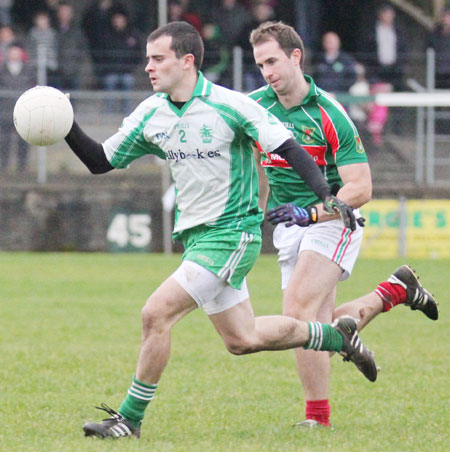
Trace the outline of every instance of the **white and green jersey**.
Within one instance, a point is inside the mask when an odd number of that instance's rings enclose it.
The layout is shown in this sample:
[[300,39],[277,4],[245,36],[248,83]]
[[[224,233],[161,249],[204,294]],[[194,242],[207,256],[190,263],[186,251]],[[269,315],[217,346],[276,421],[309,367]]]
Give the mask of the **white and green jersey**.
[[116,168],[126,168],[133,160],[148,154],[154,154],[168,161],[176,189],[176,210],[174,234],[199,225],[213,226],[259,233],[259,227],[263,216],[258,206],[258,178],[251,144],[257,141],[266,152],[272,152],[293,135],[271,114],[245,95],[211,83],[200,74],[191,99],[179,110],[166,94],[158,93],[143,101],[129,117],[125,118],[118,132],[103,143],[105,154],[111,165]]

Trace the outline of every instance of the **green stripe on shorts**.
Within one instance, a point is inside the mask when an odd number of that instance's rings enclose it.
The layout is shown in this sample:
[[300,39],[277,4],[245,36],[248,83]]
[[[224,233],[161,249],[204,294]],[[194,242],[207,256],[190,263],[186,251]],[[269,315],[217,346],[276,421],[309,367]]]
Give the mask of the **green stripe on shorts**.
[[183,256],[183,260],[193,261],[212,272],[221,278],[224,278],[233,288],[240,289],[244,279],[253,266],[260,252],[262,240],[260,234],[254,234],[243,231],[216,228],[203,226],[199,226],[183,232],[181,239],[182,239],[185,249]]

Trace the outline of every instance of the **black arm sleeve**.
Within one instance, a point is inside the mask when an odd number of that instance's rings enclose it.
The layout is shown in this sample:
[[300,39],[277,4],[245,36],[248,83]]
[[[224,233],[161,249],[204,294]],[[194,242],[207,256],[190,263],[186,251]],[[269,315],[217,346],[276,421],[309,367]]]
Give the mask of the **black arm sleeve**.
[[86,166],[92,174],[101,174],[107,172],[115,168],[109,163],[106,157],[102,145],[89,137],[83,132],[78,124],[74,121],[71,130],[65,138],[65,140],[73,151]]
[[293,139],[289,139],[276,149],[273,152],[284,158],[299,175],[310,187],[322,201],[330,194],[330,188],[327,182],[323,176],[319,168],[308,153]]

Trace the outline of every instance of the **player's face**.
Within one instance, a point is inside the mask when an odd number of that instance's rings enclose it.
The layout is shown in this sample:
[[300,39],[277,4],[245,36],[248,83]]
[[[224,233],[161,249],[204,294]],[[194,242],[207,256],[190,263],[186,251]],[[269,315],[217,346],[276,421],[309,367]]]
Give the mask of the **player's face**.
[[173,91],[177,89],[182,82],[183,76],[184,57],[177,58],[174,51],[170,49],[172,37],[168,36],[163,36],[155,40],[147,43],[146,49],[148,62],[145,69],[149,76],[153,88],[155,92],[162,92],[170,95]]
[[277,41],[273,39],[269,41],[256,45],[253,50],[255,62],[260,69],[263,76],[267,83],[273,88],[277,95],[290,95],[298,84],[298,77],[302,77],[302,73],[299,65],[302,52],[298,49],[294,50],[290,56],[287,56],[285,52],[281,49]]

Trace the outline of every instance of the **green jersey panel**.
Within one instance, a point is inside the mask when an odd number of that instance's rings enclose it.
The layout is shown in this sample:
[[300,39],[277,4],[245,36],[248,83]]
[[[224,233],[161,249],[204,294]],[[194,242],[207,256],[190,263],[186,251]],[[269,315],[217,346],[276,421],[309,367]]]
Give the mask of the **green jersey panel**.
[[[326,92],[317,87],[311,77],[304,75],[310,86],[309,90],[301,105],[289,109],[285,109],[270,86],[266,86],[253,92],[248,95],[266,108],[283,123],[286,128],[292,132],[296,140],[311,156],[319,167],[330,186],[337,184],[342,187],[343,183],[339,175],[338,167],[349,164],[367,162],[367,157],[357,130],[342,106]],[[269,207],[291,202],[303,207],[319,203],[319,199],[305,182],[298,175],[282,157],[267,152],[262,158],[262,164],[267,175],[271,190],[271,196],[269,202]]]

